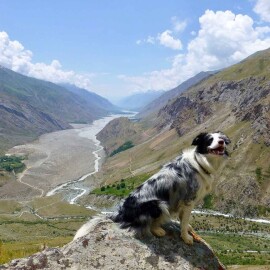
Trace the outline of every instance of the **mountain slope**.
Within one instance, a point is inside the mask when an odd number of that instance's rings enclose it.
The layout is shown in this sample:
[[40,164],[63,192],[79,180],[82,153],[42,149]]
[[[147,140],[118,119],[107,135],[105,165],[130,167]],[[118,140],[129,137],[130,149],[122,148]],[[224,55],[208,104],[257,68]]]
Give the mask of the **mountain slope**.
[[147,92],[136,93],[126,97],[117,102],[116,104],[120,107],[124,109],[138,111],[142,109],[144,107],[149,103],[161,96],[164,92],[165,91],[145,91]]
[[114,112],[119,112],[119,109],[109,101],[105,98],[96,94],[96,93],[88,91],[85,89],[77,87],[74,85],[66,84],[62,84],[62,86],[71,92],[82,98],[86,101],[88,106],[93,110],[95,111],[97,117],[100,116],[104,116],[109,113]]
[[[229,136],[232,142],[229,148],[230,156],[225,165],[217,174],[214,190],[211,196],[212,208],[225,212],[229,212],[244,216],[270,216],[270,168],[269,164],[270,156],[270,72],[270,48],[251,56],[240,63],[226,69],[202,81],[189,89],[167,104],[159,111],[158,116],[151,119],[144,119],[140,124],[152,131],[154,126],[156,130],[155,136],[148,137],[145,142],[140,144],[107,160],[103,167],[103,176],[106,180],[106,184],[110,184],[120,179],[156,171],[164,164],[179,154],[181,150],[190,146],[193,138],[202,132],[221,130]],[[107,138],[112,138],[115,134],[107,134]],[[149,134],[147,130],[140,134]],[[129,136],[128,140],[132,140],[132,136]],[[106,141],[102,142],[106,147]]]
[[28,77],[12,71],[0,66],[0,111],[1,115],[0,120],[0,151],[16,144],[31,140],[41,134],[61,129],[72,128],[68,123],[77,122],[88,123],[99,117],[106,115],[108,111],[97,106],[89,106],[89,102],[82,97],[73,93],[58,85],[48,82]]
[[187,80],[175,88],[164,93],[159,97],[151,102],[141,109],[139,115],[138,113],[138,117],[143,118],[147,117],[153,114],[157,114],[160,109],[168,103],[168,101],[173,99],[193,85],[198,83],[202,80],[217,72],[201,72],[199,73],[193,77]]
[[270,123],[269,107],[270,79],[269,73],[270,67],[270,49],[256,53],[238,64],[230,67],[194,86],[161,109],[158,118],[160,127],[169,124],[177,130],[180,136],[190,130],[196,125],[203,123],[213,116],[217,116],[223,114],[224,117],[227,113],[227,118],[234,118],[236,123],[246,121],[250,122],[253,129],[254,136],[254,140],[259,142],[260,138],[268,146],[270,146],[270,133],[269,135]]

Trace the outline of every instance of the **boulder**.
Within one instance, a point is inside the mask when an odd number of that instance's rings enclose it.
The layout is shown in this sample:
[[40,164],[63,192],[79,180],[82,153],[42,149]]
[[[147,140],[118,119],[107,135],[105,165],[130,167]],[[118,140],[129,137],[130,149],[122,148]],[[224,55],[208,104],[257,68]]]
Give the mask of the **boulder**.
[[55,270],[60,269],[73,269],[88,270],[95,269],[114,270],[124,269],[133,270],[144,269],[148,270],[152,269],[169,270],[173,269],[198,270],[221,270],[226,268],[220,262],[208,244],[202,239],[196,240],[192,246],[185,244],[180,237],[179,223],[173,221],[165,227],[167,234],[165,237],[159,238],[153,236],[140,239],[135,237],[133,232],[122,229],[115,223],[104,216],[99,216],[91,220],[82,227],[75,236],[74,240],[62,248],[49,248],[39,253],[33,255],[27,258],[14,260],[7,264],[0,266],[0,269],[21,270],[51,269]]

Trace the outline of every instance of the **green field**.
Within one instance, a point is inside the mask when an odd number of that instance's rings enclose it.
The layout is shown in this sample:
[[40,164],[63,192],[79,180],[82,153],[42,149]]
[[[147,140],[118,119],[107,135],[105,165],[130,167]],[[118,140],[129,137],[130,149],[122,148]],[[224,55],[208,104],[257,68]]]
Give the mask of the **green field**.
[[41,250],[45,247],[51,247],[62,246],[71,241],[77,231],[95,212],[78,205],[70,205],[69,203],[62,201],[61,196],[52,196],[50,197],[35,198],[32,202],[21,203],[11,200],[0,200],[0,264],[5,263],[15,258],[24,257],[32,254]]

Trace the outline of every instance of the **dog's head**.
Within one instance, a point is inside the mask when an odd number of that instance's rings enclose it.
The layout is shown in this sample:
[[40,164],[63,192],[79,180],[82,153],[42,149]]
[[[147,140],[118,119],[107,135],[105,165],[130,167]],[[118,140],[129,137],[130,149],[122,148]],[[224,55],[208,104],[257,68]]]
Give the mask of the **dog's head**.
[[193,140],[192,145],[193,145],[197,146],[196,151],[201,154],[209,154],[222,156],[224,155],[228,155],[228,153],[226,149],[226,146],[231,142],[229,138],[223,133],[219,131],[218,132],[210,133],[202,133],[200,134]]

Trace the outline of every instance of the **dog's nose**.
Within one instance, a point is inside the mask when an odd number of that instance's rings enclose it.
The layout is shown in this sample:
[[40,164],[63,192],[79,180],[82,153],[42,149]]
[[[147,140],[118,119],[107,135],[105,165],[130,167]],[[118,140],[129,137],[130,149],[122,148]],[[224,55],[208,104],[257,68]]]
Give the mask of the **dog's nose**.
[[218,143],[218,144],[223,145],[224,145],[224,141],[223,140],[219,140]]

